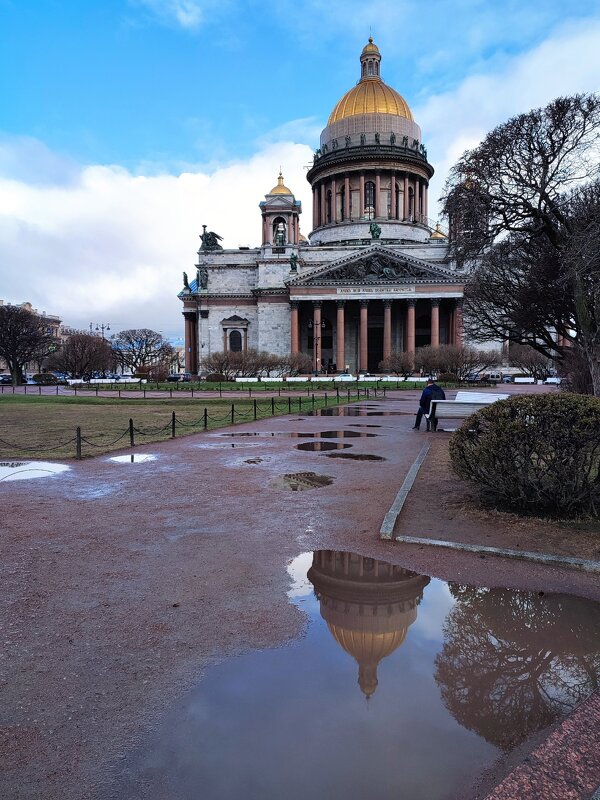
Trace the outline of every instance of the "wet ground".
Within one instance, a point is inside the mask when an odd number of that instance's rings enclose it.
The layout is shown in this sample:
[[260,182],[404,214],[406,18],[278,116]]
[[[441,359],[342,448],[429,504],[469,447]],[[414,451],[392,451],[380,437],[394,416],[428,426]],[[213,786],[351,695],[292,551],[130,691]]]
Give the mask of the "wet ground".
[[213,800],[316,797],[320,798],[441,800],[466,789],[475,774],[576,706],[581,697],[592,692],[600,674],[600,603],[567,596],[450,584],[387,563],[345,552],[323,551],[298,556],[288,567],[293,583],[287,595],[308,619],[307,633],[285,647],[249,654],[212,669],[198,686],[171,710],[146,743],[128,757],[115,778],[113,792],[118,797],[148,796],[186,800],[203,796]]
[[[348,773],[363,785],[363,797],[427,795],[440,790],[439,773],[423,753],[429,739],[444,765],[455,754],[445,797],[475,797],[482,768],[499,780],[506,773],[505,753],[571,707],[574,697],[583,698],[597,674],[595,606],[583,600],[600,600],[598,577],[534,565],[380,542],[378,528],[427,435],[411,432],[412,414],[399,415],[400,401],[389,398],[376,408],[359,407],[357,414],[386,414],[376,437],[323,437],[333,426],[329,418],[269,419],[230,430],[262,435],[235,437],[205,434],[135,449],[156,459],[115,464],[107,457],[72,463],[62,475],[0,483],[3,514],[0,627],[4,648],[0,669],[0,796],[9,800],[100,800],[245,797],[280,798],[305,787],[318,800],[346,795],[331,787]],[[415,572],[384,598],[363,583],[311,573],[319,603],[302,577],[311,565],[311,552],[326,550],[356,553],[382,568]],[[334,452],[300,452],[289,432],[313,433],[304,444],[334,444]],[[337,612],[359,619],[393,627],[358,630],[343,624]],[[415,518],[425,530],[435,516],[435,498],[430,496]],[[386,779],[368,770],[351,734],[358,739]],[[361,672],[357,652],[377,660],[376,679],[370,662]],[[248,773],[253,762],[270,765],[268,776]],[[339,417],[336,428],[356,432],[355,421]],[[329,457],[349,454],[382,458],[376,461]],[[413,758],[418,769],[400,775],[395,765],[406,767]],[[241,794],[234,780],[238,770],[247,781]],[[294,480],[311,488],[299,494],[289,483]],[[325,791],[310,777],[313,761]],[[363,598],[362,604],[347,595],[349,587]],[[518,593],[494,592],[493,588],[518,588]],[[291,563],[295,590],[289,600]],[[401,406],[413,410],[405,395]],[[520,534],[526,542],[530,524]]]

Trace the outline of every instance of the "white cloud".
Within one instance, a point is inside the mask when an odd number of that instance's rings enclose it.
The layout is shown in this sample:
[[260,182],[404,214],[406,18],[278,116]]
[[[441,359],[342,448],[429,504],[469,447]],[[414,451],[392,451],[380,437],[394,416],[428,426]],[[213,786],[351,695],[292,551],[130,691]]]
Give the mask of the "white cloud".
[[[421,106],[413,108],[413,112],[422,129],[429,159],[436,169],[430,192],[430,202],[440,195],[447,172],[464,150],[476,146],[489,130],[511,117],[535,107],[543,106],[558,96],[598,91],[600,82],[600,21],[596,19],[567,26],[530,51],[506,62],[499,71],[472,75],[464,80],[456,89],[430,97]],[[434,209],[430,207],[430,213],[434,217]]]
[[197,29],[205,20],[205,12],[217,4],[211,0],[132,0],[135,5],[145,8],[159,21],[176,25],[188,29]]
[[[178,175],[139,176],[115,166],[90,166],[81,169],[68,185],[32,183],[29,175],[0,179],[0,265],[3,299],[13,302],[31,301],[36,308],[60,314],[66,323],[84,327],[91,321],[109,322],[113,329],[143,325],[175,333],[180,332],[180,304],[175,295],[181,288],[184,269],[192,277],[203,222],[224,237],[224,247],[260,244],[261,219],[258,204],[276,183],[278,168],[282,167],[287,185],[305,202],[311,197],[303,165],[309,162],[312,151],[306,146],[282,142],[265,146],[250,159],[206,172],[189,172]],[[22,163],[18,142],[13,142],[13,163]],[[304,217],[304,232],[309,232],[310,207]],[[32,153],[31,140],[24,141],[23,148]]]

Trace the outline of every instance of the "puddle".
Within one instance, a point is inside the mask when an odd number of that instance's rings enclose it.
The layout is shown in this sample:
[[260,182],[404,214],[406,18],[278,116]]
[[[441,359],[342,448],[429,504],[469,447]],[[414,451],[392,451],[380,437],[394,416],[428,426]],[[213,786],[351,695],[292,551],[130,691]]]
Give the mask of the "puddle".
[[378,424],[358,423],[350,423],[351,427],[356,427],[377,428],[381,428],[382,426]]
[[286,488],[295,491],[300,491],[328,486],[333,482],[333,478],[324,475],[320,475],[313,472],[299,472],[301,473],[286,474],[272,480],[269,484],[275,488]]
[[270,459],[264,459],[260,457],[256,457],[256,458],[245,459],[243,463],[250,464],[259,464],[266,460],[268,461]]
[[334,453],[328,453],[327,456],[329,458],[337,458],[361,461],[369,461],[373,462],[378,461],[385,461],[387,460],[383,457],[371,454],[346,453],[342,452],[336,452]]
[[[141,747],[123,760],[110,796],[133,797],[143,785],[149,797],[162,797],[164,786],[179,800],[244,798],[248,800],[316,798],[442,800],[458,795],[474,796],[473,782],[503,755],[574,708],[597,687],[600,674],[600,604],[575,597],[448,584],[381,561],[345,552],[321,551],[300,556],[287,567],[294,581],[288,596],[307,618],[307,631],[280,648],[250,653],[210,668],[195,689],[174,706]],[[251,604],[239,613],[251,613]]]
[[303,451],[322,452],[320,451],[338,450],[352,447],[352,445],[344,443],[340,443],[325,441],[307,442],[295,446],[296,449]]
[[[371,433],[362,433],[354,431],[342,430],[336,431],[328,430],[319,432],[291,432],[287,431],[267,432],[249,432],[229,433],[217,434],[221,437],[262,437],[266,438],[273,437],[306,438],[336,438],[369,437],[377,436],[377,434]],[[370,426],[373,427],[382,427],[380,426]]]
[[346,416],[350,417],[363,416],[387,416],[404,415],[408,412],[392,411],[385,411],[381,410],[377,411],[369,410],[374,407],[341,406],[343,407],[336,407],[318,409],[309,412],[309,416]]
[[133,454],[111,457],[110,461],[117,463],[142,463],[154,461],[158,458],[156,455],[149,454],[145,454],[133,453]]
[[6,482],[16,480],[24,480],[51,476],[63,473],[70,470],[68,465],[49,462],[37,461],[2,461],[0,464],[0,482]]

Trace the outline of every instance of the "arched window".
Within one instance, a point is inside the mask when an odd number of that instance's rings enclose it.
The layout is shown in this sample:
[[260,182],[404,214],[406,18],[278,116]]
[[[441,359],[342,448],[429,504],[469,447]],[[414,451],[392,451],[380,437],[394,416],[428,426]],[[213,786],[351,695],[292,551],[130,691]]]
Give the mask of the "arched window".
[[328,190],[326,196],[326,222],[331,224],[332,218],[332,194],[331,190]]
[[368,64],[368,75],[371,76],[373,75],[373,63],[370,61]]
[[286,224],[284,218],[280,217],[276,217],[273,222],[273,245],[277,247],[281,247],[285,246],[287,240],[286,229]]
[[237,330],[232,330],[229,335],[229,350],[232,352],[241,352],[242,348],[242,334]]
[[375,184],[371,181],[366,181],[364,188],[364,198],[365,216],[369,219],[373,219],[375,215]]

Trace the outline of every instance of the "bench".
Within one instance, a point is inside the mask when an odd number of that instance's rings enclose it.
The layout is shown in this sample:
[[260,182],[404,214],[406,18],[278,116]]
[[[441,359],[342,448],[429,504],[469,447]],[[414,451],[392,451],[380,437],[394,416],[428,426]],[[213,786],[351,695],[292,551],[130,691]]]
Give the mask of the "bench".
[[427,425],[427,430],[437,431],[439,419],[465,419],[477,411],[493,402],[508,398],[508,394],[501,394],[469,392],[458,392],[455,400],[431,400],[430,413],[426,415]]

